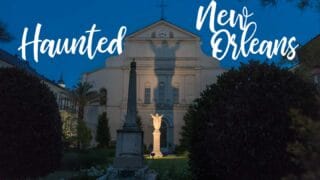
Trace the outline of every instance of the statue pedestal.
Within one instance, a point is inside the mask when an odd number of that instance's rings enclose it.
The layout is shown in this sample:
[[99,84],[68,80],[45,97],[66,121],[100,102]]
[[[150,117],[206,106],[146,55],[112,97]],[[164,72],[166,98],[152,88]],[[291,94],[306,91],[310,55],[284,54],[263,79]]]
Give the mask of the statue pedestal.
[[160,140],[161,132],[158,130],[154,130],[153,135],[153,149],[152,153],[154,154],[154,158],[164,157],[163,156],[162,152],[161,154],[160,145]]

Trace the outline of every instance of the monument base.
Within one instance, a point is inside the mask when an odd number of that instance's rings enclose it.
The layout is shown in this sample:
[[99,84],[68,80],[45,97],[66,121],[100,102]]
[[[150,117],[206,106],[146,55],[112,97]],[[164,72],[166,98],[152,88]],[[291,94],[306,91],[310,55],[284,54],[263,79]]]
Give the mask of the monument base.
[[117,134],[116,153],[113,166],[116,168],[118,168],[139,169],[144,167],[143,146],[143,132],[139,130],[132,130],[128,129],[130,130],[119,130],[118,129]]
[[138,169],[132,170],[125,168],[117,168],[110,166],[107,170],[107,174],[97,179],[98,180],[156,180],[157,178],[157,174],[155,171],[151,170],[146,166],[142,168]]
[[107,169],[107,173],[103,176],[96,180],[156,180],[157,174],[155,171],[151,170],[144,164],[143,147],[143,132],[139,130],[135,129],[131,129],[127,128],[129,129],[117,130],[116,156],[114,160],[113,165]]

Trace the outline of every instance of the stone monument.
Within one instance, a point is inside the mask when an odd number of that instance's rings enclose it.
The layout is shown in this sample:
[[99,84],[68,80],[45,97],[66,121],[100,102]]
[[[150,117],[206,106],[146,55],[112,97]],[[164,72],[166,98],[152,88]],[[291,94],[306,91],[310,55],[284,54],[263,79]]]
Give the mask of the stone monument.
[[107,174],[97,179],[102,180],[106,179],[109,180],[147,180],[151,180],[156,179],[156,172],[152,171],[146,166],[144,162],[143,139],[143,132],[137,125],[136,119],[137,117],[137,108],[136,104],[137,100],[136,95],[136,62],[133,60],[130,65],[129,89],[128,91],[127,114],[122,129],[118,130],[117,133],[116,152],[114,161],[112,166],[107,169]]
[[136,121],[137,111],[136,104],[137,100],[136,95],[136,62],[132,61],[130,67],[129,86],[128,97],[127,108],[127,112],[124,124],[123,123],[123,128],[117,131],[116,155],[114,161],[114,167],[117,168],[138,169],[144,167],[143,156],[143,133],[137,125]]
[[163,115],[159,116],[159,114],[152,115],[151,113],[151,116],[153,120],[153,125],[154,129],[153,134],[153,150],[152,152],[154,157],[156,158],[163,157],[163,154],[161,153],[160,146],[160,139],[161,133],[160,131],[161,123]]

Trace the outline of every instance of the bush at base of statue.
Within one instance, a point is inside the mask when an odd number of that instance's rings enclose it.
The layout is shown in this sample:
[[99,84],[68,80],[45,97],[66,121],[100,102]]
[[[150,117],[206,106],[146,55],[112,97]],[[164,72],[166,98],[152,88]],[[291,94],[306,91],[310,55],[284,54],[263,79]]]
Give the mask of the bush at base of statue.
[[38,78],[19,70],[11,68],[0,69],[0,97],[1,101],[0,106],[0,142],[1,146],[0,151],[0,179],[20,179],[44,176],[53,171],[59,167],[62,154],[62,127],[57,104],[54,95],[45,84],[41,82]]

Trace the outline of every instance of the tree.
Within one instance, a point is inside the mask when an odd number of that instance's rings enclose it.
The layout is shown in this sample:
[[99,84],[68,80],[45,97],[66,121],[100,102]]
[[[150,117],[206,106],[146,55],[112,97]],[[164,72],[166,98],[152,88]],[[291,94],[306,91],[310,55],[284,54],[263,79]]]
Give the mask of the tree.
[[191,171],[194,179],[279,179],[291,173],[301,173],[304,169],[303,163],[295,161],[296,157],[294,153],[287,150],[289,145],[299,142],[301,145],[306,143],[304,139],[299,137],[298,129],[292,128],[293,120],[289,113],[291,109],[297,109],[303,115],[310,118],[316,118],[319,107],[315,99],[317,92],[312,84],[304,81],[298,76],[289,71],[284,69],[280,69],[274,65],[262,64],[255,62],[251,62],[247,65],[242,64],[239,69],[232,69],[218,77],[217,83],[210,86],[202,93],[200,98],[196,100],[188,112],[190,116],[188,124],[195,126],[186,128],[192,132],[185,132],[190,154],[189,153]]
[[320,67],[320,60],[319,62],[320,56],[320,35],[318,35],[318,36],[309,41],[308,43],[301,47],[297,50],[298,54],[299,65],[296,67],[295,72],[299,74],[301,76],[308,80],[314,81],[313,77],[312,76],[312,72],[315,68]]
[[107,90],[105,88],[101,88],[99,91],[99,95],[100,97],[99,101],[100,105],[105,106],[107,105]]
[[23,179],[44,176],[55,170],[59,167],[62,154],[62,130],[58,107],[54,96],[50,89],[36,77],[14,68],[8,68],[4,69],[0,69],[0,97],[1,101],[0,106],[0,142],[1,146],[0,151],[0,179]]
[[[90,83],[86,82],[79,82],[74,88],[74,89],[72,92],[72,97],[74,101],[76,103],[78,115],[78,126],[80,126],[80,129],[84,129],[83,127],[84,127],[82,123],[84,123],[84,110],[85,106],[89,104],[89,103],[98,99],[99,95],[96,91],[92,90],[93,86]],[[81,132],[77,132],[78,136],[82,133]],[[80,147],[80,142],[78,142],[78,147]],[[78,138],[79,140],[82,138]],[[77,128],[78,129],[79,131],[79,128]]]
[[[289,2],[293,3],[291,2],[295,3],[298,8],[303,9],[310,7],[313,8],[318,8],[320,11],[320,1],[316,0],[293,0],[289,1]],[[280,1],[278,0],[259,0],[263,6],[274,5],[275,5]]]
[[10,34],[6,31],[6,28],[4,24],[0,22],[0,42],[10,42],[8,41],[12,40],[12,38]]
[[79,145],[79,148],[82,149],[87,149],[90,145],[90,141],[91,143],[92,137],[91,130],[87,127],[86,123],[82,120],[80,120],[79,122],[78,120],[77,131],[77,137]]
[[110,130],[108,122],[109,121],[107,117],[107,113],[105,112],[103,112],[100,116],[99,114],[98,121],[96,137],[96,141],[98,142],[98,146],[101,147],[108,147],[110,142]]
[[95,91],[91,89],[93,88],[92,84],[91,84],[87,82],[79,82],[74,88],[74,89],[72,92],[72,96],[78,108],[78,120],[83,120],[84,116],[84,110],[85,106],[89,104],[92,101],[97,99],[98,97],[98,93]]
[[[179,151],[187,151],[189,148],[190,150],[190,145],[192,134],[194,134],[193,131],[194,127],[198,124],[194,121],[193,120],[195,119],[196,111],[195,106],[191,105],[192,106],[189,106],[188,110],[184,116],[183,118],[184,122],[184,124],[181,131],[181,137],[180,142]],[[196,99],[195,101],[197,101]]]
[[320,133],[319,135],[320,129],[320,121],[315,121],[306,116],[302,115],[298,110],[292,109],[290,112],[290,116],[293,121],[292,128],[296,129],[298,138],[302,139],[304,143],[296,142],[288,146],[288,151],[294,154],[295,158],[294,160],[302,164],[305,168],[305,172],[300,175],[295,175],[291,174],[285,178],[289,180],[300,179],[305,179],[316,180],[320,178]]
[[138,125],[139,129],[143,131],[143,125],[141,119],[141,118],[138,112],[137,111],[136,119],[137,127]]
[[77,134],[77,119],[75,114],[71,112],[65,111],[61,112],[60,114],[62,122],[62,129],[65,145],[68,147],[74,147],[76,146]]

